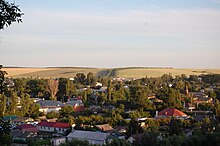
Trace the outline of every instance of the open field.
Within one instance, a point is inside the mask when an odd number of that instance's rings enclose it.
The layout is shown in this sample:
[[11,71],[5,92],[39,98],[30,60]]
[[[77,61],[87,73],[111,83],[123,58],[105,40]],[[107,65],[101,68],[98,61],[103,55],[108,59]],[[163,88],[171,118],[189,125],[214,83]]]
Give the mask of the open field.
[[131,78],[131,77],[135,78],[148,77],[159,77],[163,75],[164,74],[171,74],[173,76],[184,74],[188,76],[191,75],[192,75],[211,74],[220,74],[220,69],[182,69],[164,68],[129,68],[127,69],[122,69],[118,70],[117,75],[117,76],[127,78]]
[[17,78],[24,77],[30,77],[51,78],[58,78],[63,77],[68,78],[72,78],[78,73],[82,73],[86,74],[89,72],[93,72],[96,76],[115,77],[132,78],[151,77],[159,77],[163,75],[164,74],[171,74],[174,76],[184,74],[188,75],[192,75],[209,74],[209,73],[214,74],[220,74],[220,69],[185,69],[165,68],[143,68],[139,67],[121,68],[110,69],[102,68],[91,68],[71,67],[56,67],[54,68],[5,68],[1,69],[4,70],[8,72],[7,78],[8,77],[13,77]]
[[82,73],[86,74],[90,72],[92,72],[95,74],[104,69],[88,68],[76,68],[66,67],[62,68],[57,67],[59,68],[5,68],[1,69],[4,70],[8,72],[7,78],[8,77],[13,77],[17,78],[24,77],[32,77],[49,78],[61,78],[59,77],[71,78],[76,77],[74,76],[78,73]]

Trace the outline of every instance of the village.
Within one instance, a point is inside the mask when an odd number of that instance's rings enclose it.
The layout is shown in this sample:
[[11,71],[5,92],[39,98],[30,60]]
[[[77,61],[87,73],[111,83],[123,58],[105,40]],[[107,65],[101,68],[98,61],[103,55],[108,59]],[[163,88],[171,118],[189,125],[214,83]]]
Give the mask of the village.
[[[35,145],[50,145],[54,146],[71,145],[81,143],[80,145],[162,145],[166,142],[169,145],[175,145],[175,142],[180,144],[189,143],[202,144],[206,143],[206,137],[217,140],[216,137],[220,129],[219,120],[220,112],[219,95],[220,91],[219,76],[217,75],[191,76],[187,77],[184,75],[173,77],[170,75],[164,75],[159,78],[147,78],[136,79],[114,78],[97,78],[91,73],[85,75],[79,72],[76,77],[69,79],[36,79],[38,78],[22,79],[5,79],[6,88],[1,96],[1,107],[2,123],[9,123],[10,136],[12,144]],[[202,135],[204,136],[197,142],[194,137]],[[213,137],[209,136],[213,133]],[[174,139],[181,139],[181,141]],[[4,143],[3,139],[0,140]]]

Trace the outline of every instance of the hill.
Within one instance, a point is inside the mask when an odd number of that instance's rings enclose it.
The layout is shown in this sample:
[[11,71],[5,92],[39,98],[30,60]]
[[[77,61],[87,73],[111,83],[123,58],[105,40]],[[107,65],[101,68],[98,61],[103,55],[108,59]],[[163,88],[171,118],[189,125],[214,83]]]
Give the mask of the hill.
[[86,74],[90,72],[93,72],[96,76],[113,77],[133,78],[150,77],[159,77],[163,75],[164,74],[171,74],[174,76],[178,75],[185,74],[188,76],[190,75],[211,74],[220,74],[220,69],[186,69],[166,68],[149,68],[139,67],[119,68],[110,69],[102,68],[93,68],[73,67],[61,67],[41,68],[22,68],[19,67],[15,68],[5,68],[1,69],[4,70],[8,72],[8,77],[13,77],[17,78],[24,77],[30,77],[51,78],[59,78],[61,77],[70,78],[74,77],[77,73],[82,73]]

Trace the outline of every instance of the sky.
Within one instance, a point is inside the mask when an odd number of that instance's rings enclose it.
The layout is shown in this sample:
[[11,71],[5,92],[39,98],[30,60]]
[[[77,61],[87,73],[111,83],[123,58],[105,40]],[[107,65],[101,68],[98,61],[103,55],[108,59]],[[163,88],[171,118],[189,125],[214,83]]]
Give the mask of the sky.
[[0,64],[7,66],[40,67],[50,67],[54,66],[71,67],[92,67],[103,68],[126,67],[163,67],[186,68],[220,68],[220,0],[61,0],[8,0],[17,3],[24,14],[22,18],[24,23],[14,23],[10,26],[0,31]]

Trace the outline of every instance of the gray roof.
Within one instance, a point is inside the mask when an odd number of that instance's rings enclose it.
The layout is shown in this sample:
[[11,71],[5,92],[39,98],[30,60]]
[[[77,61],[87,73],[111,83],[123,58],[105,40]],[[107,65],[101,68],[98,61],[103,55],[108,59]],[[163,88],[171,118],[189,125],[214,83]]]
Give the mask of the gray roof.
[[73,106],[80,105],[84,105],[82,101],[83,100],[71,100],[67,102],[64,104]]
[[61,107],[66,106],[64,104],[59,101],[49,100],[41,100],[36,103],[40,104],[40,107]]
[[[23,138],[32,137],[35,136],[31,133],[33,132],[26,132],[18,130],[14,130],[10,132],[11,136],[14,138]],[[32,135],[34,136],[31,136]]]
[[97,132],[89,131],[76,130],[74,131],[67,136],[69,138],[76,138],[88,140],[94,140],[101,141],[105,141],[110,134],[108,133]]

